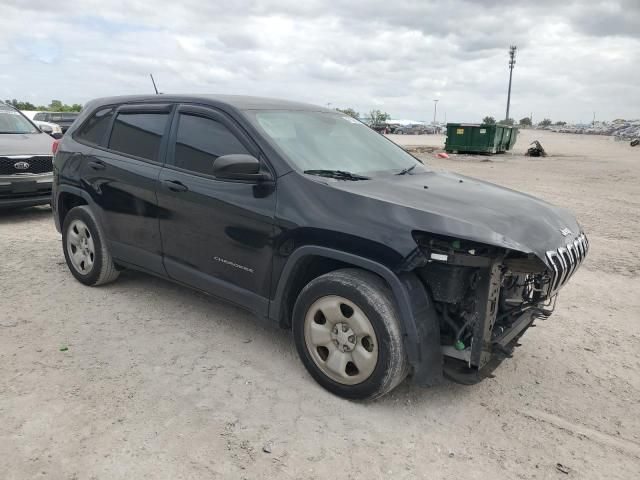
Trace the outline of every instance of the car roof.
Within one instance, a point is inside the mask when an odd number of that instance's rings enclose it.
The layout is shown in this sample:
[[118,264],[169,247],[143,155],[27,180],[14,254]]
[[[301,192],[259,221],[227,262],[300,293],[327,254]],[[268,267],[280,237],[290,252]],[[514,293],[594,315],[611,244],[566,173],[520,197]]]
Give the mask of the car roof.
[[208,104],[217,106],[226,105],[242,111],[249,110],[292,110],[336,112],[333,110],[310,104],[279,99],[253,96],[205,94],[161,94],[159,95],[139,95],[117,96],[100,98],[91,102],[93,105],[131,103],[141,102],[142,103],[152,102],[156,103],[171,102],[182,102]]

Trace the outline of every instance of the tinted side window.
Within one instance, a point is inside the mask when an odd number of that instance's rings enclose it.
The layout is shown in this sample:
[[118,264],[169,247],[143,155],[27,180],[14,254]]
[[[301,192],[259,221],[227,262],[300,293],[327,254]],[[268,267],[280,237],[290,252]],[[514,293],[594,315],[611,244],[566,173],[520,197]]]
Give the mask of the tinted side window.
[[157,161],[158,157],[163,133],[164,133],[169,114],[167,113],[143,113],[123,112],[118,114],[115,120],[110,139],[108,148],[120,152],[136,156],[155,161]]
[[180,114],[177,133],[174,164],[178,167],[198,173],[213,174],[213,162],[220,156],[230,154],[245,154],[249,153],[236,137],[224,124],[208,118],[185,114]]
[[75,136],[78,140],[88,143],[100,145],[104,138],[113,116],[114,110],[112,107],[99,110],[91,116],[89,120],[84,123]]

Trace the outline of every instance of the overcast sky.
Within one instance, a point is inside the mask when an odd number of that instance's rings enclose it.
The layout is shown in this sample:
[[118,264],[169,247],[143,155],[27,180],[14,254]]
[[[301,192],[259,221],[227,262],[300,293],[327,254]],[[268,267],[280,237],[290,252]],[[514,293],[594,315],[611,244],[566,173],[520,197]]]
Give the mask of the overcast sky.
[[222,1],[202,0],[90,0],[80,1],[0,0],[0,98],[47,104],[54,98],[67,103],[81,103],[98,96],[153,92],[148,74],[152,72],[161,91],[169,93],[227,93],[279,97],[335,107],[352,107],[363,114],[374,107],[389,112],[394,118],[433,119],[433,99],[439,99],[437,120],[460,121],[480,121],[485,114],[504,119],[508,78],[508,46],[518,45],[517,62],[514,72],[511,115],[517,119],[533,114],[535,122],[545,117],[557,120],[590,122],[595,110],[597,119],[640,118],[640,0],[580,1],[509,1],[295,0]]

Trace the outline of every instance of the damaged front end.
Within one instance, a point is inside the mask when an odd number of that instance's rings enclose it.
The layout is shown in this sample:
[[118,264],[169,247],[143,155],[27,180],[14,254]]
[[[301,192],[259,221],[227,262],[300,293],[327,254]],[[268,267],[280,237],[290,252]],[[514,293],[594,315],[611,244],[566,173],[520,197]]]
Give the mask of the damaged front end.
[[440,341],[444,363],[444,375],[463,384],[475,383],[487,376],[505,357],[510,357],[519,339],[537,318],[547,319],[553,311],[558,291],[575,272],[586,256],[589,245],[583,232],[566,245],[548,252],[544,260],[536,255],[449,237],[416,232],[414,237],[419,247],[412,266],[433,299],[440,326]]

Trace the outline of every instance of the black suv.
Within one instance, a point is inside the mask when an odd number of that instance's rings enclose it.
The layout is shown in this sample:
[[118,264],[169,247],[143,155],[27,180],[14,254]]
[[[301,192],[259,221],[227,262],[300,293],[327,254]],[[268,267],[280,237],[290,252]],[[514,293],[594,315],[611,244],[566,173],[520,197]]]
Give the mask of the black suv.
[[23,207],[51,203],[52,165],[52,149],[53,139],[43,132],[18,110],[0,101],[0,208],[11,207]]
[[437,385],[445,376],[468,384],[482,379],[513,349],[521,335],[537,318],[550,316],[556,296],[587,255],[588,241],[572,214],[536,198],[461,175],[435,172],[405,151],[353,118],[320,107],[284,101],[236,96],[190,96],[164,95],[103,98],[91,102],[61,141],[54,159],[54,216],[70,271],[84,285],[98,285],[115,279],[123,267],[155,274],[229,300],[292,331],[301,359],[312,376],[327,389],[346,398],[375,398],[391,390],[408,375],[420,385]]
[[65,133],[73,123],[80,113],[75,112],[39,112],[34,116],[34,120],[57,124],[61,127],[63,133]]

